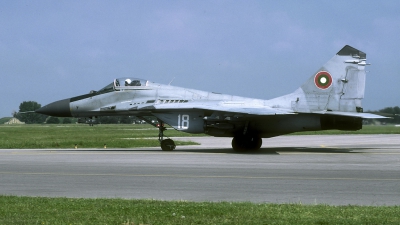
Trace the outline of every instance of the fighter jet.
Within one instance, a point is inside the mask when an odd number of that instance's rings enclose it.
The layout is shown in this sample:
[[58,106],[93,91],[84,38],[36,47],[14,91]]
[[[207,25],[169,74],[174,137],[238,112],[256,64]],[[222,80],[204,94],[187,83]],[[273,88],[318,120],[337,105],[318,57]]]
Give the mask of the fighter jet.
[[[334,129],[355,131],[362,128],[362,118],[387,118],[382,116],[363,112],[361,101],[364,97],[366,74],[365,69],[367,65],[365,53],[350,46],[346,45],[332,58],[314,73],[308,80],[292,93],[268,100],[250,98],[191,89],[156,83],[144,79],[134,78],[118,78],[100,90],[54,102],[40,108],[35,112],[47,115],[61,117],[80,117],[95,118],[99,116],[109,116],[134,115],[158,127],[161,149],[167,151],[174,150],[176,146],[173,140],[164,137],[165,123],[177,130],[190,133],[203,133],[217,137],[232,137],[232,148],[236,151],[258,150],[262,144],[262,138],[268,138],[300,131],[314,131]],[[150,116],[158,118],[158,123],[153,123],[145,118]]]

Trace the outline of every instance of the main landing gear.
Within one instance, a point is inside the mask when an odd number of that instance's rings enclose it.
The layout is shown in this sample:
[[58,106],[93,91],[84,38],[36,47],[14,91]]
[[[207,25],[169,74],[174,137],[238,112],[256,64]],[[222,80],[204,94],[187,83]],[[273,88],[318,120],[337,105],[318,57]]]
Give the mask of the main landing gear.
[[260,148],[262,144],[262,139],[256,135],[236,135],[232,140],[232,147],[235,151],[239,152],[250,151],[254,151],[260,149]]
[[236,151],[238,152],[251,151],[259,150],[262,144],[262,139],[257,134],[253,132],[249,132],[249,124],[248,120],[245,124],[244,128],[242,133],[237,133],[234,137],[232,141],[232,148]]
[[166,128],[164,127],[164,123],[160,120],[159,119],[159,124],[157,126],[159,130],[159,137],[158,139],[160,143],[162,151],[171,151],[175,149],[176,147],[176,146],[173,140],[168,138],[169,139],[164,139],[164,135],[163,133]]

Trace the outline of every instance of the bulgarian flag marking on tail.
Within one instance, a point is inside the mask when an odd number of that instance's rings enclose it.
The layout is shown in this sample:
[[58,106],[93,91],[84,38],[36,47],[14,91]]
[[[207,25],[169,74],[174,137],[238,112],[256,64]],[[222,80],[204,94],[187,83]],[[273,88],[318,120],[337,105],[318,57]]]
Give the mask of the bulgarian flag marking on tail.
[[332,83],[332,78],[328,71],[319,71],[315,76],[314,81],[316,86],[320,89],[326,89],[330,87]]

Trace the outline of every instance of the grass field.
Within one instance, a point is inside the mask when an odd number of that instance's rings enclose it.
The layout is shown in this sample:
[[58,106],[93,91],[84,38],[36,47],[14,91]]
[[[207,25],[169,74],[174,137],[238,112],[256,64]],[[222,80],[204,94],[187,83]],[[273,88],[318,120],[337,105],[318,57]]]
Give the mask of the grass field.
[[[0,125],[0,148],[4,149],[27,148],[74,148],[76,143],[78,148],[103,148],[105,143],[108,148],[121,148],[150,147],[159,146],[158,137],[158,129],[148,125],[100,125],[90,126],[82,124],[75,124],[63,125]],[[192,135],[176,131],[171,128],[164,132],[165,135],[174,137],[181,136],[194,136]],[[188,145],[197,144],[194,142],[175,141],[176,145]]]
[[338,206],[316,205],[286,204],[263,204],[219,202],[215,203],[207,202],[194,203],[190,202],[143,200],[101,199],[82,199],[0,196],[0,224],[114,224],[118,225],[161,224],[309,224],[318,224],[322,225],[335,224],[400,224],[400,206]]
[[[31,148],[74,148],[76,144],[78,148],[103,148],[105,143],[108,148],[124,148],[147,147],[154,147],[159,146],[158,138],[158,130],[150,125],[126,125],[122,124],[116,125],[97,125],[92,127],[84,124],[75,124],[63,125],[0,125],[0,149]],[[344,134],[400,134],[400,127],[388,126],[364,126],[363,130],[355,131],[339,131],[335,130],[314,132],[302,132],[296,133],[293,135]],[[169,128],[164,134],[171,137],[190,136],[204,136],[204,134],[196,135],[192,135]],[[178,145],[197,144],[194,142],[174,141]]]

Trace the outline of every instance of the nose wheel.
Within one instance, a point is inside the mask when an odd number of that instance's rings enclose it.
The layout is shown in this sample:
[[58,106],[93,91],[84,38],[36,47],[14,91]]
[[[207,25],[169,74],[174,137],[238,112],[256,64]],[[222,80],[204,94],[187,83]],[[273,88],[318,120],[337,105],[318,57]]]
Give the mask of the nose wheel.
[[164,151],[171,151],[175,149],[176,147],[176,146],[173,140],[171,139],[164,139],[166,140],[162,140],[160,143],[161,145],[161,149]]

